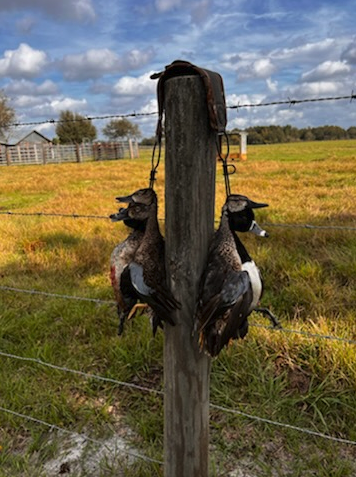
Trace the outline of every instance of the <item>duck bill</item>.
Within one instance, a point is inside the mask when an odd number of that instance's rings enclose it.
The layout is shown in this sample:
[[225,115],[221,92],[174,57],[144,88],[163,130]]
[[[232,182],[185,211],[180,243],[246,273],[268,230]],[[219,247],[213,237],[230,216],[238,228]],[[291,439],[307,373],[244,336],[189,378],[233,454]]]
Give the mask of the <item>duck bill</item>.
[[266,231],[259,226],[256,221],[253,221],[249,230],[249,232],[250,232],[259,236],[267,238],[269,235]]
[[115,200],[119,202],[128,203],[133,203],[134,201],[133,197],[134,195],[135,194],[130,194],[132,195],[116,197]]
[[127,208],[120,208],[119,212],[114,214],[112,214],[108,217],[110,218],[112,222],[116,222],[124,220],[129,218]]
[[264,203],[258,203],[249,199],[249,204],[247,205],[251,208],[259,208],[268,207],[268,204]]

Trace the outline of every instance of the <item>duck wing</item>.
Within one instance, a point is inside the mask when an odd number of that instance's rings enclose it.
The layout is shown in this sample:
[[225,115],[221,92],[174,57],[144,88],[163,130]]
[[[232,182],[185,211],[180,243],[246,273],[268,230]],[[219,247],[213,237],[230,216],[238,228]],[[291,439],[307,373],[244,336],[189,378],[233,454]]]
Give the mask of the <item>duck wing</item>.
[[200,331],[209,326],[217,319],[234,306],[243,294],[245,293],[248,281],[248,274],[245,272],[231,270],[223,275],[223,280],[219,280],[219,276],[210,286],[209,280],[205,283],[205,287],[211,295],[212,290],[214,293],[205,303],[201,308],[200,317]]
[[231,339],[242,338],[248,333],[248,325],[247,318],[250,313],[249,309],[252,298],[252,290],[250,280],[247,272],[235,272],[229,274],[217,301],[215,296],[202,312],[207,312],[205,316],[206,320],[201,329],[203,333],[207,350],[211,356],[215,356],[220,352],[222,348],[228,344]]
[[180,308],[180,304],[173,296],[169,289],[162,283],[158,283],[153,286],[147,283],[147,279],[145,279],[144,267],[135,262],[131,262],[129,266],[131,282],[141,300],[147,303],[155,312],[157,323],[159,320],[168,322],[172,325],[176,325],[171,315],[173,311]]

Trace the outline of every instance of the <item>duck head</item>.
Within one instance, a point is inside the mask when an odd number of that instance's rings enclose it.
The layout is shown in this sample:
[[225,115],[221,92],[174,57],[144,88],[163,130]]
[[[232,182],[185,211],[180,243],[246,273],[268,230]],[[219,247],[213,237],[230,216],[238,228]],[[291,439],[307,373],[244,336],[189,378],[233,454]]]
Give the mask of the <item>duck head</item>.
[[133,229],[137,230],[141,230],[144,231],[145,229],[146,224],[146,220],[140,220],[132,218],[129,217],[128,212],[126,208],[120,208],[118,212],[109,216],[109,217],[113,223],[114,222],[123,221],[126,226]]
[[150,205],[154,203],[157,203],[157,196],[155,192],[152,188],[147,188],[143,189],[140,189],[131,194],[132,195],[116,197],[116,200],[119,202],[130,203],[135,203],[147,205]]
[[256,223],[253,209],[267,207],[269,204],[255,202],[247,197],[239,194],[231,194],[227,199],[224,207],[228,215],[230,228],[235,231],[242,232],[250,232],[263,237],[268,237],[268,233]]
[[135,203],[133,202],[129,204],[127,208],[120,208],[119,212],[110,216],[111,220],[116,222],[119,221],[124,221],[125,225],[132,226],[128,224],[146,223],[147,220],[151,212],[152,206],[140,203]]

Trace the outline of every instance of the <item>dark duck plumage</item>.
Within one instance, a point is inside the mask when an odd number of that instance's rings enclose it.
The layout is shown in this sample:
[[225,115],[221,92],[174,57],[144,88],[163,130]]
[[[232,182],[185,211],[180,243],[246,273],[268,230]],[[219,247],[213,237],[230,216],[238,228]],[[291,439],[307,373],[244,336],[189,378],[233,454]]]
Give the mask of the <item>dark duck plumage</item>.
[[123,220],[125,225],[133,229],[126,239],[115,247],[111,255],[110,262],[110,276],[118,311],[119,321],[118,333],[120,336],[123,332],[125,321],[132,313],[137,303],[137,296],[128,277],[127,265],[133,260],[135,253],[142,241],[146,225],[146,221],[135,220],[129,218],[126,209],[121,208],[118,213],[110,215],[110,219],[114,222]]
[[254,219],[253,209],[267,206],[267,204],[260,204],[252,201],[244,196],[235,194],[229,196],[222,209],[222,214],[219,228],[215,233],[209,249],[207,265],[201,280],[200,297],[197,314],[197,322],[200,333],[200,343],[211,356],[217,356],[221,349],[228,344],[231,339],[244,338],[248,331],[248,317],[257,305],[262,295],[263,287],[261,276],[257,267],[239,238],[234,232],[236,231],[245,232],[250,231],[261,236],[267,236],[267,233],[258,226]]
[[164,240],[160,232],[157,217],[157,199],[156,195],[152,189],[142,189],[129,196],[116,198],[117,200],[128,202],[127,214],[130,219],[137,220],[144,220],[146,224],[143,237],[136,251],[132,260],[128,266],[128,275],[129,281],[136,293],[137,298],[150,306],[153,311],[152,324],[154,334],[156,333],[158,326],[162,327],[163,322],[167,322],[173,326],[175,323],[171,313],[181,306],[175,299],[166,284],[166,279],[164,249]]

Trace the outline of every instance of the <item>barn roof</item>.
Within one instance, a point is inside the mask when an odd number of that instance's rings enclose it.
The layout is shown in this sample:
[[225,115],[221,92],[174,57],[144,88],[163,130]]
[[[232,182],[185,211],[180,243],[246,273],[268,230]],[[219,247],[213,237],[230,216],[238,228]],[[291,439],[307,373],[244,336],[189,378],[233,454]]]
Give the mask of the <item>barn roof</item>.
[[15,128],[7,133],[0,135],[0,144],[7,145],[11,146],[16,145],[20,142],[26,140],[26,138],[32,134],[35,134],[49,142],[52,141],[47,137],[41,133],[33,129]]

